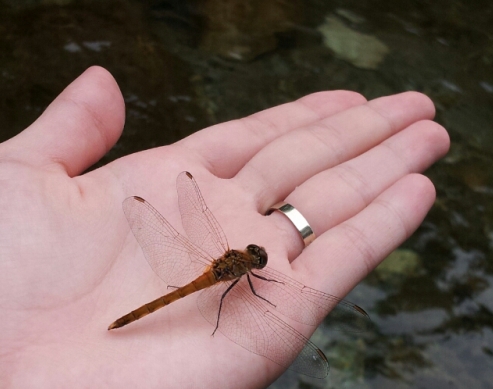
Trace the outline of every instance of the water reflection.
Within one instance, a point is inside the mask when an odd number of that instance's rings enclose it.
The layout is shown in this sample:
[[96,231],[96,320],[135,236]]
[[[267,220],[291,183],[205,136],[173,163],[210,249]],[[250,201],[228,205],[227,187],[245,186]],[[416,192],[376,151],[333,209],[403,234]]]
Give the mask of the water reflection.
[[[327,382],[301,381],[288,373],[273,387],[432,388],[489,388],[493,379],[493,260],[493,71],[492,22],[493,3],[457,1],[413,2],[357,1],[338,8],[334,3],[311,0],[290,3],[285,1],[249,2],[251,9],[241,8],[245,2],[148,0],[69,1],[0,1],[0,139],[7,139],[33,121],[49,103],[75,76],[94,63],[107,67],[118,80],[127,104],[127,125],[122,139],[101,163],[137,150],[169,143],[203,127],[242,116],[323,89],[355,89],[370,98],[412,89],[427,93],[437,105],[437,120],[449,128],[453,142],[450,154],[426,173],[437,186],[437,202],[420,229],[354,292],[347,298],[369,309],[376,329],[354,338],[321,327],[316,344],[323,344],[333,367]],[[320,30],[328,18],[354,38],[369,35],[389,49],[372,70],[358,68],[344,52],[349,46],[326,48]]]

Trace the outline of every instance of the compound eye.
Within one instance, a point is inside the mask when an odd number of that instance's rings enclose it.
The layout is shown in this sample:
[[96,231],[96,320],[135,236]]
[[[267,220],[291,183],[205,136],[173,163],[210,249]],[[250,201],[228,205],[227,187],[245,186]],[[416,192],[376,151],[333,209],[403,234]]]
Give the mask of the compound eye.
[[257,259],[257,268],[263,268],[267,265],[268,257],[266,252],[264,248],[256,245],[250,244],[252,245],[247,246],[247,250]]
[[260,247],[259,254],[261,268],[265,267],[266,266],[268,261],[268,257],[266,252],[264,248]]

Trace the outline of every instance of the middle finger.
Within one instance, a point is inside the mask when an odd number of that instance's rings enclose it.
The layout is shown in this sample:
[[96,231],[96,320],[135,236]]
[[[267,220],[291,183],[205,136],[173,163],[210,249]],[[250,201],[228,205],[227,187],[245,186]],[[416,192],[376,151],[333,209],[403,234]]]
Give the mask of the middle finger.
[[270,143],[254,156],[235,177],[243,183],[249,183],[249,189],[255,193],[260,204],[274,204],[276,199],[283,199],[298,186],[317,173],[342,163],[368,150],[416,121],[433,118],[434,106],[430,99],[420,93],[408,92],[398,95],[379,98],[362,105],[351,108],[327,118],[314,125],[291,132]]

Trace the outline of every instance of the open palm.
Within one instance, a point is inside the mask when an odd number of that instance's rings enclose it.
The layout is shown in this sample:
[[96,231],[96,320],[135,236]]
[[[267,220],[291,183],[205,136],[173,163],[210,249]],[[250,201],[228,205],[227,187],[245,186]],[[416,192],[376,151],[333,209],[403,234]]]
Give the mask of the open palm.
[[[434,187],[427,178],[418,174],[447,152],[449,139],[444,129],[430,120],[434,113],[433,105],[423,94],[407,93],[368,101],[353,92],[323,92],[235,121],[211,127],[174,144],[127,156],[87,174],[80,174],[105,154],[118,139],[124,124],[123,100],[114,79],[102,68],[91,68],[71,84],[28,129],[0,146],[0,378],[7,387],[70,388],[85,387],[233,387],[235,382],[244,387],[264,387],[281,373],[281,367],[232,343],[219,332],[211,338],[213,328],[198,311],[194,294],[118,331],[106,332],[107,326],[118,317],[167,292],[166,286],[148,266],[124,216],[121,204],[126,197],[137,194],[150,202],[181,232],[174,180],[183,169],[192,172],[207,203],[225,231],[231,248],[243,249],[252,242],[267,248],[270,266],[307,285],[342,298],[386,256],[415,230],[434,201]],[[289,221],[278,213],[263,217],[270,205],[285,199],[301,211],[319,237],[301,253],[304,245]],[[301,328],[307,336],[311,329]]]

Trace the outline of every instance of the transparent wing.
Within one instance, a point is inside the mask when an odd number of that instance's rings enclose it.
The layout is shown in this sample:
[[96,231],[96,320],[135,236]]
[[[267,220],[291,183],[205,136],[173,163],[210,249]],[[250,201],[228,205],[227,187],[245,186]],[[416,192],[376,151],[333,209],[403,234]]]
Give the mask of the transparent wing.
[[149,264],[158,276],[171,286],[182,286],[190,282],[205,271],[210,262],[208,255],[175,230],[165,218],[145,200],[136,196],[126,198],[123,203],[123,209],[131,229],[140,245]]
[[[332,295],[310,288],[272,269],[265,268],[261,270],[257,270],[253,272],[265,278],[275,280],[280,282],[260,282],[255,277],[251,277],[259,291],[265,291],[268,296],[268,300],[272,302],[282,314],[299,322],[311,325],[318,325],[331,309],[330,320],[335,327],[345,330],[358,332],[367,330],[371,322],[368,315],[363,309],[356,305]],[[182,172],[177,179],[177,187],[180,210],[183,225],[188,237],[193,243],[207,252],[213,258],[217,258],[224,254],[229,249],[224,232],[205,203],[197,184],[192,175],[187,172]]]
[[[219,321],[219,329],[224,335],[237,344],[252,352],[265,357],[284,367],[312,377],[323,378],[327,376],[329,369],[329,365],[324,353],[305,337],[273,313],[274,308],[253,294],[250,289],[245,275],[230,291],[223,300],[223,304]],[[231,284],[231,281],[219,283],[201,292],[198,301],[200,311],[206,320],[215,327],[217,321],[220,301],[222,295]]]
[[181,215],[183,227],[190,241],[210,255],[211,259],[216,259],[222,256],[229,248],[225,234],[217,221],[205,203],[196,181],[189,172],[181,172],[177,178],[177,187],[179,207]]
[[310,325],[318,325],[328,313],[327,321],[331,328],[353,332],[363,332],[369,330],[372,324],[368,314],[360,307],[352,303],[327,293],[322,292],[306,286],[299,282],[271,268],[265,268],[252,271],[257,275],[271,281],[267,281],[251,276],[252,283],[257,294],[265,298],[276,307],[276,311],[298,322]]

